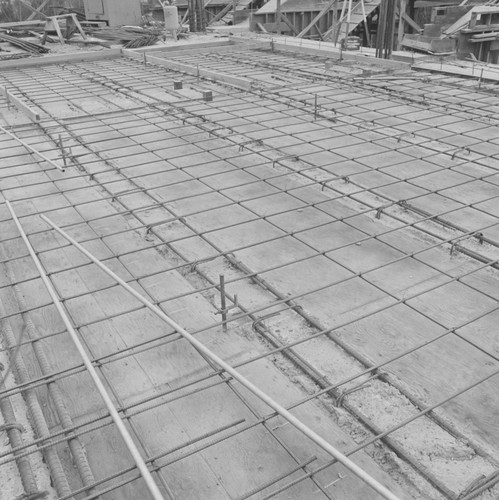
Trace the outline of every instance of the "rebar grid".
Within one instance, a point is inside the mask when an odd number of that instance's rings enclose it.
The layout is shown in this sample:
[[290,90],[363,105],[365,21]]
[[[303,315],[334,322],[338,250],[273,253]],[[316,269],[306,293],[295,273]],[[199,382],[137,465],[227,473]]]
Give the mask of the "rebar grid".
[[[449,189],[453,186],[449,186],[447,187],[442,189],[442,190]],[[376,189],[379,189],[384,186],[380,186]],[[402,181],[395,181],[395,183],[400,182]],[[485,177],[487,177],[486,175]],[[482,201],[484,201],[483,199]]]
[[[474,205],[472,204],[468,205],[470,206]],[[222,253],[217,254],[220,256],[221,254]],[[123,213],[127,212],[126,210],[125,212],[121,212]],[[137,279],[143,279],[141,278],[143,277],[139,278]],[[223,226],[226,227],[230,227],[228,226]],[[262,274],[260,272],[258,274]],[[292,173],[294,173],[293,171]],[[254,273],[256,274],[258,273]],[[246,201],[246,200],[245,199],[245,201]],[[113,215],[114,215],[114,214],[113,213]],[[428,219],[429,219],[429,218],[428,217]],[[457,237],[457,239],[458,239],[458,238]],[[320,254],[319,253],[319,255],[320,255]],[[492,264],[493,264],[493,263],[492,262]]]

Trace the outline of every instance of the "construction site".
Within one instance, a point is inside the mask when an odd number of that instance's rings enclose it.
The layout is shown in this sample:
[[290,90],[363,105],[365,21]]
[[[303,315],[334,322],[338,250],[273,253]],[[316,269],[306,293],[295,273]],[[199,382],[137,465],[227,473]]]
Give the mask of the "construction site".
[[0,0],[0,500],[376,500],[498,500],[499,496],[499,335],[499,166],[499,9],[495,2],[384,0],[155,1],[116,0],[50,1]]

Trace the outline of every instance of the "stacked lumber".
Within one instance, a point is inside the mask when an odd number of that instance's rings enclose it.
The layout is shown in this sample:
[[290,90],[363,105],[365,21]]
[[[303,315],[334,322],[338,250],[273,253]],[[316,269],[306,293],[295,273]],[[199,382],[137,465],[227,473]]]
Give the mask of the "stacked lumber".
[[131,49],[154,45],[159,39],[159,36],[154,34],[150,34],[131,40],[124,44],[124,48]]
[[[163,34],[163,30],[157,27],[141,28],[137,26],[124,26],[126,27],[114,28],[109,27],[103,28],[92,28],[85,30],[93,37],[113,42],[117,44],[127,44],[133,41],[137,41],[137,47],[154,44],[159,38]],[[136,48],[135,46],[133,47],[126,47],[129,48]],[[146,45],[139,45],[142,43]]]
[[32,54],[42,54],[50,52],[49,49],[41,45],[31,42],[14,37],[11,36],[4,33],[0,32],[0,41],[4,41],[9,43],[13,46],[23,50]]

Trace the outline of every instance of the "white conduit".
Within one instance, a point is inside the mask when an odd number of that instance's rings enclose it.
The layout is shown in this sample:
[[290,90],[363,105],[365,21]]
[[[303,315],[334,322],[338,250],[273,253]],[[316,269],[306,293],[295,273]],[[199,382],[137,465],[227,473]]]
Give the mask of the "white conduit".
[[6,134],[21,144],[33,154],[39,157],[50,164],[57,169],[63,172],[65,171],[65,168],[59,165],[38,151],[30,145],[14,134],[4,128],[0,126],[0,131]]
[[78,243],[44,215],[40,217],[81,252],[143,304],[151,311],[173,328],[194,347],[263,401],[296,428],[347,468],[387,500],[399,500],[400,499],[334,447],[270,397],[215,354],[157,307],[147,300]]
[[22,227],[9,201],[5,201],[6,205],[9,210],[16,225],[40,274],[40,276],[52,299],[54,304],[70,335],[82,359],[85,366],[97,388],[108,410],[110,415],[123,439],[154,500],[165,500],[127,429],[113,403],[89,358],[67,314],[62,305],[57,293],[49,279]]

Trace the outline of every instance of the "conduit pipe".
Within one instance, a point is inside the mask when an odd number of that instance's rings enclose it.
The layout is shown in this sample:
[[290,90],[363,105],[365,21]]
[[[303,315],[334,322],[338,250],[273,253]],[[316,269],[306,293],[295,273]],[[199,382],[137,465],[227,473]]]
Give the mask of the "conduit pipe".
[[[400,500],[399,498],[334,447],[269,396],[253,384],[237,371],[219,357],[156,306],[146,299],[95,257],[48,218],[41,214],[42,219],[100,268],[148,308],[152,312],[172,327],[195,348],[254,394],[301,432],[348,469],[387,500]],[[10,204],[8,209],[12,211]]]
[[65,168],[59,165],[44,155],[27,143],[20,138],[3,127],[0,126],[0,132],[7,134],[9,136],[21,144],[33,154],[39,157],[57,169],[63,172],[65,171]]
[[112,401],[87,354],[64,308],[56,291],[48,277],[43,267],[17,217],[10,202],[6,200],[5,203],[31,256],[37,268],[43,282],[53,301],[54,305],[63,321],[72,340],[81,357],[86,368],[105,404],[132,457],[154,500],[165,500],[153,478],[151,473],[122,420]]

